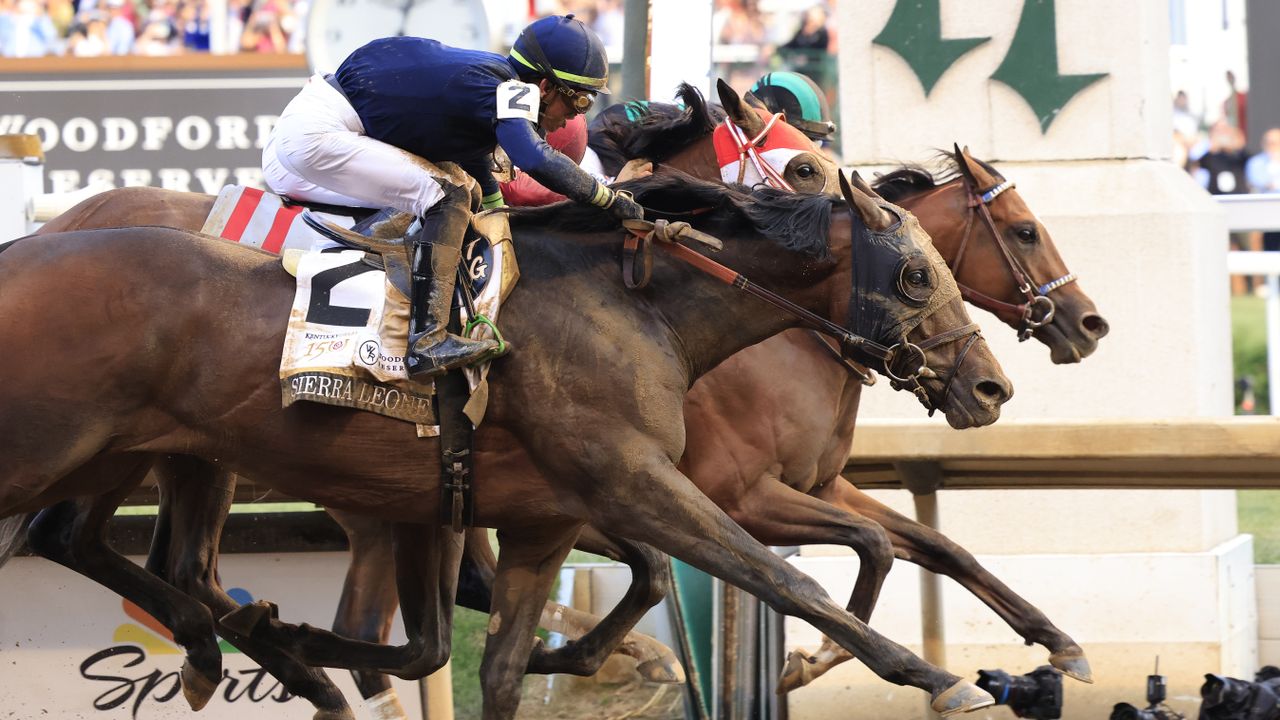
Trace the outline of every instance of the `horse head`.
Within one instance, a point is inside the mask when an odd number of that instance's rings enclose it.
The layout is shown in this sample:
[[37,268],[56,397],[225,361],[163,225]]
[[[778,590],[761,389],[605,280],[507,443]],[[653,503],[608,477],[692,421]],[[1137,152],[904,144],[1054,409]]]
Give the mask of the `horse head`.
[[[913,215],[883,200],[856,175],[851,183],[836,173],[844,198],[759,187],[746,191],[691,178],[676,171],[623,185],[655,216],[690,222],[695,228],[725,240],[724,250],[714,257],[733,270],[716,276],[779,307],[798,306],[809,314],[797,322],[841,338],[846,354],[887,374],[895,388],[911,390],[928,409],[942,409],[955,428],[989,424],[998,418],[1000,405],[1012,395],[1010,385],[968,315],[950,272]],[[706,315],[704,306],[725,308],[723,299],[702,301],[695,315]],[[562,223],[570,211],[556,211]],[[770,291],[785,302],[768,299]]]
[[784,113],[772,114],[765,109],[751,106],[723,80],[717,80],[717,92],[728,118],[712,134],[722,181],[751,185],[762,183],[778,188],[811,193],[823,193],[835,196],[838,191],[838,166],[816,148],[813,142],[798,129],[787,124]]
[[[885,201],[855,172],[851,180],[838,173],[842,195],[862,224],[853,223],[851,229],[849,321],[852,331],[887,348],[887,352],[872,353],[870,365],[887,375],[895,389],[910,389],[927,408],[943,410],[951,427],[960,428],[990,424],[999,418],[1000,406],[1012,396],[1012,387],[966,310],[958,286],[914,215]],[[868,236],[860,242],[855,236],[860,232]]]
[[1109,326],[1063,261],[1049,233],[1017,192],[1014,185],[987,164],[973,158],[968,151],[957,146],[947,155],[959,172],[955,180],[939,185],[936,191],[918,199],[916,212],[924,215],[932,204],[940,204],[942,213],[955,220],[946,228],[931,226],[931,234],[938,249],[945,257],[967,301],[992,313],[1019,332],[1020,340],[1034,337],[1049,347],[1053,363],[1075,363],[1093,353]]

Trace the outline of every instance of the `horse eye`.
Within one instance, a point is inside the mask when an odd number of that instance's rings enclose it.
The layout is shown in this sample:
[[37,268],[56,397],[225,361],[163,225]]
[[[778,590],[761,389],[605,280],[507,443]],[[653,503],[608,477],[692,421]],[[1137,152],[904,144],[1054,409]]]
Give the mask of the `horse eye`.
[[927,286],[928,282],[928,274],[923,270],[914,270],[907,273],[906,278],[907,282],[914,286],[920,287]]
[[806,179],[814,176],[816,173],[815,169],[810,164],[804,164],[796,167],[796,175],[802,179]]
[[1037,231],[1033,228],[1021,228],[1017,230],[1017,234],[1019,241],[1027,244],[1031,244],[1037,242]]

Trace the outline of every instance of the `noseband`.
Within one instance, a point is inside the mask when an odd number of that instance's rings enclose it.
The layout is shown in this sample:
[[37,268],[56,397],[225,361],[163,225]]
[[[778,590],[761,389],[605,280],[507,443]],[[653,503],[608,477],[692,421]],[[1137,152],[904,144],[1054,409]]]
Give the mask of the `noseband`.
[[[1078,276],[1071,272],[1049,282],[1036,286],[1029,273],[1014,256],[996,226],[988,205],[1003,192],[1016,187],[1015,182],[1006,180],[983,192],[978,192],[970,186],[968,178],[962,175],[967,201],[965,230],[955,258],[950,267],[965,300],[1002,318],[1016,317],[1022,325],[1018,329],[1019,342],[1029,339],[1035,330],[1052,322],[1055,311],[1054,302],[1048,296],[1050,292],[1077,280]],[[959,270],[973,226],[974,215],[981,218],[1001,252],[1020,292],[1027,300],[1015,305],[988,296],[960,282]]]

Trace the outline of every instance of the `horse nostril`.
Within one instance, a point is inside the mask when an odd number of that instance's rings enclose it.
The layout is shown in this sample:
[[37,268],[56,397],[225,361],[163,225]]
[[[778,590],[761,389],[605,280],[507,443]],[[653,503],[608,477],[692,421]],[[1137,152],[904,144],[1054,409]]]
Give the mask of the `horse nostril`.
[[1096,314],[1087,314],[1080,321],[1081,327],[1089,334],[1098,339],[1105,337],[1109,331],[1109,325],[1105,319],[1101,316]]
[[1008,400],[1012,393],[1008,383],[1003,381],[989,379],[981,381],[975,386],[974,391],[977,398],[986,404],[993,406],[997,406],[1002,404]]

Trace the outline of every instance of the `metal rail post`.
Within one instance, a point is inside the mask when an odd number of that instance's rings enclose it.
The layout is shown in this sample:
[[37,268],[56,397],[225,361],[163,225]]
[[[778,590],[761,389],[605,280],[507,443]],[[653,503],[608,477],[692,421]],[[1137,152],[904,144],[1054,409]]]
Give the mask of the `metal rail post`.
[[650,0],[625,0],[624,9],[624,18],[622,72],[622,100],[637,99],[648,99],[648,84],[650,25]]
[[[921,614],[923,655],[924,660],[940,668],[946,668],[945,625],[940,577],[920,567]],[[893,464],[904,486],[913,493],[917,521],[935,530],[940,526],[936,490],[944,484],[939,464],[932,462],[900,462]],[[939,717],[932,709],[926,698],[926,717],[934,718]]]

